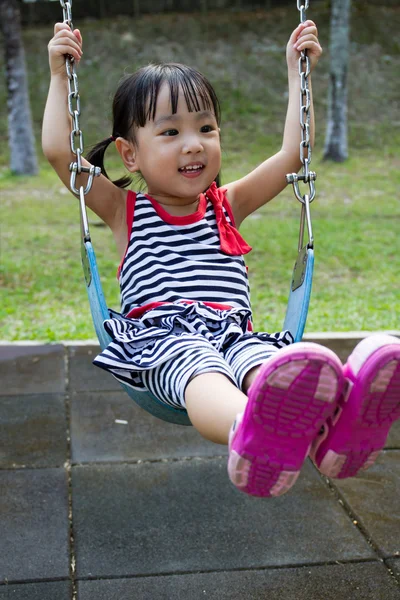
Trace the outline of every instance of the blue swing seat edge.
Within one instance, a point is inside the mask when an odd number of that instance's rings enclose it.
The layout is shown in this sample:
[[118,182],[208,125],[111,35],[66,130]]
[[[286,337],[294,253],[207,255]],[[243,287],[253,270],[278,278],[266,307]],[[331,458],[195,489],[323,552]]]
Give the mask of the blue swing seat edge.
[[294,342],[298,342],[302,340],[306,323],[310,300],[312,287],[312,282],[314,266],[314,248],[308,247],[306,251],[307,259],[303,283],[297,289],[293,290],[291,285],[283,328],[285,330],[289,330],[294,338]]
[[[86,241],[84,244],[87,261],[87,270],[89,274],[89,284],[87,280],[87,292],[94,326],[102,351],[110,344],[111,339],[105,330],[103,324],[104,321],[110,317],[102,288],[97,266],[96,256],[92,245],[90,241]],[[183,425],[192,425],[185,409],[176,409],[163,403],[149,392],[141,392],[136,390],[125,384],[121,383],[121,385],[131,398],[142,408],[154,416],[168,422]]]
[[[106,332],[103,325],[104,321],[110,317],[100,281],[94,249],[90,241],[83,242],[87,262],[86,266],[87,280],[87,291],[94,327],[102,350],[108,345],[111,339]],[[301,341],[303,336],[311,293],[314,259],[314,253],[312,248],[307,248],[307,262],[303,283],[295,290],[290,289],[286,314],[283,329],[290,331],[295,342]],[[191,422],[185,410],[167,406],[150,393],[137,391],[125,384],[120,383],[128,394],[140,407],[161,420],[176,424],[190,426]]]

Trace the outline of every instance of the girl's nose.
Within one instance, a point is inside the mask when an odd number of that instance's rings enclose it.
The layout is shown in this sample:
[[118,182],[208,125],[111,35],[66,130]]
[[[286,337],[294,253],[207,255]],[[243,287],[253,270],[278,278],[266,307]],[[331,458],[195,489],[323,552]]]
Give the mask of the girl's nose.
[[192,153],[197,153],[203,151],[203,146],[200,139],[197,135],[189,135],[185,137],[182,149],[183,154]]

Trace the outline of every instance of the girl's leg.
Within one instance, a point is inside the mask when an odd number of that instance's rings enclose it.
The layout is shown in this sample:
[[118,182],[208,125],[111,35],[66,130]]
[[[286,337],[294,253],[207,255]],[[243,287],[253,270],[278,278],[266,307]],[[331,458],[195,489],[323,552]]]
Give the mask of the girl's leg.
[[243,412],[247,403],[247,396],[236,387],[226,376],[216,372],[211,372],[195,376],[188,384],[185,391],[185,402],[189,417],[193,425],[203,437],[218,444],[228,444],[229,433],[237,414]]
[[243,380],[243,382],[242,387],[245,394],[247,394],[249,389],[256,378],[260,370],[262,365],[260,364],[261,365],[252,368],[248,371]]
[[[220,373],[210,372],[195,376],[188,384],[185,391],[185,402],[189,417],[193,425],[203,437],[219,444],[228,444],[230,431],[237,415],[243,413],[248,401],[247,394],[249,387],[256,377],[263,363],[269,355],[279,350],[275,347],[269,347],[260,342],[252,353],[250,365],[257,365],[249,369],[242,385],[243,392],[227,377]],[[230,371],[232,378],[238,375],[235,371]],[[239,343],[237,351],[241,353],[241,348]],[[229,365],[233,361],[228,357]]]
[[[237,388],[235,384],[235,377],[231,368],[217,350],[210,344],[202,340],[195,346],[191,340],[186,346],[184,340],[180,340],[181,350],[155,368],[146,370],[141,373],[143,385],[158,399],[175,408],[188,409],[187,398],[191,406],[188,412],[193,414],[193,419],[198,419],[199,408],[197,399],[200,391],[205,403],[210,402],[211,406],[218,401],[223,402],[224,396],[244,396]],[[199,377],[204,382],[205,394],[198,383]],[[201,429],[203,422],[200,418],[199,423]],[[205,422],[205,433],[208,427]],[[218,433],[217,437],[224,437]]]
[[311,451],[311,456],[322,473],[330,477],[345,478],[353,476],[372,465],[385,444],[391,426],[400,416],[400,339],[384,334],[376,334],[361,341],[352,353],[344,369],[344,374],[347,380],[347,393],[340,399],[338,411],[328,420],[321,435],[316,438]]

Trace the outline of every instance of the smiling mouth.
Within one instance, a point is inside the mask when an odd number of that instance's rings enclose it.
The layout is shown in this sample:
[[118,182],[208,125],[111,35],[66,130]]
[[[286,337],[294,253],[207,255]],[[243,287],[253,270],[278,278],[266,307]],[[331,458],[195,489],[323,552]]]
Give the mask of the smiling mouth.
[[189,165],[182,167],[178,169],[179,172],[185,174],[197,174],[201,172],[204,168],[204,165],[200,164],[195,164],[193,165]]

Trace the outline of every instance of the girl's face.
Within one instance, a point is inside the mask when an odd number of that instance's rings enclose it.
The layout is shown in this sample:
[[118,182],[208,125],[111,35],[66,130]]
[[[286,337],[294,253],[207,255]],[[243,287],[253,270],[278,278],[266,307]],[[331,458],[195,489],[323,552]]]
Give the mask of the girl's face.
[[188,204],[188,200],[195,200],[199,194],[207,189],[220,171],[221,161],[220,132],[214,113],[205,109],[198,112],[189,112],[182,89],[180,92],[176,114],[172,114],[170,99],[170,90],[168,84],[163,84],[159,92],[154,120],[149,120],[143,128],[139,128],[136,132],[137,143],[134,150],[136,167],[142,174],[148,186],[148,193],[155,199],[161,202],[166,198],[170,204]]

